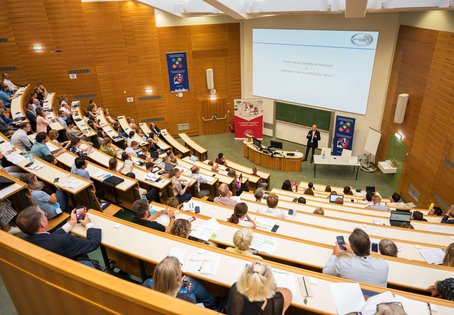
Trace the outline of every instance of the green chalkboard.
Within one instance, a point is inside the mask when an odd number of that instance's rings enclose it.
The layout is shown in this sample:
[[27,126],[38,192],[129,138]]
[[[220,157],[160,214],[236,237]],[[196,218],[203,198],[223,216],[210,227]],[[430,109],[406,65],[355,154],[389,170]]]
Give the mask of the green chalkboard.
[[307,126],[317,125],[319,129],[329,131],[330,129],[331,118],[332,112],[328,111],[311,108],[295,105],[290,104],[282,102],[276,101],[275,104],[276,116],[276,120]]

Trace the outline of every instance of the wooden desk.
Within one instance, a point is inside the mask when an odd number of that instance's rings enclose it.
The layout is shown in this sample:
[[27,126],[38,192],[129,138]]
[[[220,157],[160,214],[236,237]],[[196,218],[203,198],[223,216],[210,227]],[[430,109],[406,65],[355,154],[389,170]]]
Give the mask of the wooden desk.
[[43,109],[44,109],[46,114],[46,118],[50,120],[50,125],[49,123],[50,128],[58,131],[63,130],[65,129],[63,125],[57,119],[53,110],[54,104],[56,101],[56,94],[57,93],[53,92],[52,93],[48,93],[46,98],[44,101],[43,105]]
[[85,118],[86,117],[82,114],[79,101],[73,101],[71,104],[71,111],[73,119],[75,123],[85,137],[90,137],[95,136],[98,134],[86,123]]
[[161,134],[168,143],[174,148],[179,151],[184,155],[182,156],[188,155],[190,152],[190,150],[184,146],[173,137],[166,129],[162,129],[161,132]]
[[19,88],[14,95],[14,97],[11,102],[11,116],[13,120],[18,119],[20,119],[27,120],[26,115],[26,107],[28,100],[28,96],[30,93],[32,89],[31,85],[29,84],[28,86],[22,87]]
[[[298,239],[308,240],[332,246],[336,240],[336,236],[343,235],[347,240],[352,230],[347,230],[337,226],[335,228],[327,227],[323,227],[292,221],[285,219],[281,219],[257,213],[257,207],[253,207],[247,211],[251,217],[255,217],[270,223],[280,225],[276,234],[292,237]],[[423,243],[416,243],[412,241],[406,241],[395,237],[390,239],[394,241],[400,250],[398,257],[415,260],[424,261],[419,252],[420,249],[433,248],[444,248],[447,246],[441,245],[435,245]],[[224,221],[232,215],[233,209],[210,202],[202,202],[201,214],[209,216]],[[370,233],[369,235],[372,241],[378,243],[383,237],[373,235]],[[259,227],[258,229],[264,229]]]
[[[260,151],[250,142],[246,141],[243,142],[243,152],[244,156],[254,163],[264,167],[277,170],[290,171],[301,171],[301,163],[303,158],[303,154],[299,152],[295,152],[275,150],[277,151],[274,151],[280,154],[278,155],[271,156],[271,154]],[[294,156],[290,156],[287,154],[294,154]]]
[[123,140],[124,140],[112,126],[107,120],[101,107],[100,109],[99,107],[97,117],[99,124],[102,128],[105,133],[115,142],[119,142]]
[[313,166],[314,176],[315,179],[316,175],[316,171],[317,165],[325,165],[336,166],[351,167],[353,168],[353,172],[354,174],[356,169],[355,181],[356,180],[357,180],[360,164],[357,157],[354,157],[344,158],[340,156],[327,156],[323,158],[321,155],[314,155],[313,157],[314,159]]
[[[322,207],[324,210],[324,216],[329,217],[353,221],[362,223],[366,223],[379,225],[385,225],[389,226],[389,222],[390,212],[386,211],[367,210],[367,209],[356,211],[355,213],[355,208],[351,211],[337,210],[334,203],[333,206]],[[428,222],[418,221],[411,221],[411,223],[415,228],[417,230],[432,232],[436,232],[454,235],[454,227],[446,224]],[[317,205],[297,203],[279,199],[278,208],[287,211],[291,209],[306,213],[312,214],[314,210],[318,207]],[[250,202],[255,202],[255,198],[253,194],[248,192],[243,192],[240,196],[242,200]],[[378,214],[383,214],[380,216],[376,215]]]
[[185,133],[178,133],[179,137],[184,141],[187,147],[191,149],[191,153],[197,156],[202,161],[207,159],[208,158],[207,153],[207,149],[206,149],[198,144],[191,138]]
[[142,141],[142,139],[137,135],[136,131],[131,128],[125,116],[118,116],[117,119],[121,127],[128,136],[129,138],[129,134],[132,130],[133,131],[135,132],[133,138],[132,136],[133,141],[135,141],[139,143],[139,145],[144,146],[142,145],[147,145],[147,143]]
[[[197,272],[191,273],[187,272],[187,265],[183,264],[183,271],[189,275],[228,288],[237,280],[244,269],[244,264],[253,262],[254,258],[231,253],[221,249],[215,248],[144,227],[96,212],[90,211],[89,215],[93,223],[103,231],[102,245],[114,249],[135,258],[152,264],[156,264],[168,255],[171,249],[179,249],[183,254],[183,263],[191,255],[202,252],[220,256],[220,263],[217,274],[202,274]],[[295,285],[297,277],[306,276],[310,282],[314,297],[307,297],[307,304],[304,303],[302,295],[297,285],[293,289],[292,306],[306,311],[327,314],[336,313],[329,287],[332,282],[351,282],[348,280],[339,278],[271,262],[267,262],[277,272],[290,274],[291,280]],[[437,314],[449,314],[454,303],[450,302],[395,290],[390,291],[411,298],[436,304]],[[361,283],[362,288],[369,291],[382,292],[388,289]],[[82,237],[86,236],[86,230],[78,225],[71,231]],[[154,244],[154,246],[144,246],[143,244]]]
[[[148,136],[152,131],[147,123],[139,123],[139,126],[144,133]],[[158,136],[158,141],[157,145],[158,145],[160,149],[165,150],[163,151],[170,149],[171,147],[161,139]]]
[[109,314],[136,314],[171,315],[183,314],[212,315],[219,314],[213,311],[130,282],[104,272],[85,266],[78,262],[53,253],[13,235],[0,230],[0,274],[3,282],[19,314],[64,314],[73,309],[77,313],[94,315]]
[[17,210],[21,210],[33,204],[30,192],[27,185],[23,182],[7,173],[0,172],[0,176],[2,176],[14,182],[14,184],[0,190],[0,201],[5,201],[3,200],[9,199],[12,203],[13,208]]
[[[266,231],[254,230],[254,236],[263,238],[274,243],[274,251],[268,253],[260,252],[260,255],[264,257],[290,264],[298,264],[319,269],[320,273],[332,254],[332,246],[310,241],[297,239],[280,235]],[[424,291],[437,280],[447,278],[454,272],[454,268],[450,267],[429,265],[425,263],[410,261],[406,259],[390,257],[372,253],[373,256],[385,259],[389,265],[388,282],[393,285],[408,289]],[[220,228],[213,236],[210,240],[223,246],[229,246],[234,247],[232,239],[235,233],[241,226],[229,223],[219,219]],[[180,210],[177,217],[183,219],[190,220],[194,217],[203,220],[209,220],[211,217],[205,215],[197,214],[191,211],[184,211]],[[159,204],[153,203],[153,209],[163,210],[167,207]],[[411,277],[410,274],[418,274],[418,277]]]

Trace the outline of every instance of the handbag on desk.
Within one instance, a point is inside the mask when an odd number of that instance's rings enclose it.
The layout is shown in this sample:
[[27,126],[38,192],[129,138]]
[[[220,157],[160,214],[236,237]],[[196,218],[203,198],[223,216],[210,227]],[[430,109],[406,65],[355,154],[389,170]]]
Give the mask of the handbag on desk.
[[122,178],[118,177],[114,175],[112,175],[103,181],[103,183],[107,184],[109,186],[114,187],[123,182],[125,180]]

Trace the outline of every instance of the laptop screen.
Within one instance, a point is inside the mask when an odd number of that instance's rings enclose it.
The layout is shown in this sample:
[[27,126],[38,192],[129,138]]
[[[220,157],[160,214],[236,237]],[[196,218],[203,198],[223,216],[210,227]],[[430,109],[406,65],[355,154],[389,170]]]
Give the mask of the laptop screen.
[[332,203],[336,203],[335,202],[337,198],[341,198],[343,202],[344,196],[342,195],[331,194],[329,197],[329,201]]
[[391,211],[390,220],[393,221],[410,222],[411,218],[411,213],[406,211]]
[[374,186],[366,186],[366,192],[370,192],[375,193],[376,190]]

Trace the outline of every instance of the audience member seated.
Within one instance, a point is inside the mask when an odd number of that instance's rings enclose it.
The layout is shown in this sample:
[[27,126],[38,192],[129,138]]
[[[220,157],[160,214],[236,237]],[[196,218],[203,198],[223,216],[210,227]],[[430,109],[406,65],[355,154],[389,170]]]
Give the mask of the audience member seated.
[[398,257],[398,249],[396,245],[392,240],[387,239],[383,239],[378,243],[379,253],[382,255],[394,257]]
[[75,124],[74,120],[69,118],[67,120],[67,126],[66,130],[67,138],[70,139],[77,138],[81,138],[83,137],[83,133],[82,132]]
[[223,153],[219,153],[215,161],[217,164],[222,165],[226,164],[226,163]]
[[[14,132],[14,128],[12,125],[8,125],[0,116],[0,132],[4,134],[5,136],[9,136],[13,134]],[[0,108],[0,113],[4,110]]]
[[3,84],[4,85],[6,85],[8,89],[11,93],[14,93],[18,88],[9,78],[9,74],[5,73],[3,73],[2,76],[2,80],[1,79],[0,82],[2,81]]
[[87,162],[85,158],[81,157],[77,157],[74,162],[74,164],[71,168],[71,173],[78,175],[87,179],[90,180],[90,175],[87,169]]
[[0,152],[0,172],[5,172],[12,176],[16,178],[20,178],[20,177],[24,172],[23,170],[15,165],[8,161],[1,151]]
[[413,211],[412,214],[412,220],[420,221],[424,221],[428,222],[426,221],[428,220],[423,217],[423,213],[419,211]]
[[251,229],[247,228],[242,228],[244,229],[237,230],[234,235],[233,238],[233,243],[235,247],[227,247],[226,250],[232,252],[243,255],[253,257],[257,259],[262,259],[262,257],[255,255],[255,251],[250,250],[250,246],[252,242],[253,237],[253,233]]
[[57,116],[56,118],[65,129],[67,128],[67,115],[64,110],[60,110],[57,112]]
[[296,201],[297,203],[306,204],[306,199],[302,196],[298,198],[297,199]]
[[242,192],[242,185],[241,181],[236,174],[236,171],[232,169],[230,169],[227,174],[230,177],[234,178],[233,185],[235,189],[235,196],[239,196]]
[[68,149],[72,141],[68,140],[61,143],[57,140],[59,136],[59,134],[57,130],[51,129],[48,133],[48,137],[50,141],[51,142],[58,146],[62,146],[64,150],[65,149]]
[[129,146],[125,149],[125,153],[126,152],[129,154],[137,157],[138,156],[137,152],[139,149],[139,145],[137,141],[131,141]]
[[200,175],[200,169],[199,167],[194,165],[194,166],[191,167],[191,177],[196,180],[195,184],[199,193],[199,197],[209,196],[210,195],[210,191],[208,190],[201,190],[200,188],[200,184],[207,183],[209,183],[208,182],[204,176]]
[[443,214],[443,212],[441,208],[437,206],[435,206],[431,209],[429,209],[428,214],[428,215],[433,216],[442,216]]
[[116,120],[112,118],[108,109],[106,108],[104,111],[105,117],[108,123],[112,124],[116,123]]
[[232,215],[227,221],[234,224],[238,224],[245,227],[250,228],[255,228],[256,226],[255,222],[250,217],[247,213],[248,209],[247,203],[241,202],[237,204],[236,204],[234,209],[234,213]]
[[352,187],[350,186],[345,186],[343,190],[344,195],[353,195]]
[[260,187],[258,188],[254,191],[254,197],[256,202],[261,202],[263,198],[264,194],[264,192],[263,188]]
[[60,108],[59,110],[63,111],[66,115],[66,117],[70,117],[72,116],[71,109],[69,104],[69,100],[67,96],[63,96],[60,103]]
[[47,133],[50,122],[50,121],[51,120],[47,119],[46,114],[43,108],[42,109],[41,107],[36,109],[36,118],[37,116],[36,123],[37,125],[36,130],[39,134],[39,132],[43,132]]
[[86,238],[75,237],[69,232],[77,223],[76,209],[72,210],[70,218],[68,222],[52,234],[48,233],[48,219],[42,209],[38,206],[30,206],[20,212],[16,220],[17,226],[29,236],[24,239],[36,245],[68,258],[79,261],[87,265],[94,266],[88,259],[87,254],[97,249],[101,242],[101,230],[96,228],[90,219],[88,213],[80,222],[87,230]]
[[143,285],[152,289],[177,298],[193,303],[203,303],[204,307],[212,309],[215,309],[216,305],[216,300],[206,289],[203,285],[194,278],[183,275],[181,264],[177,258],[172,256],[166,256],[156,267],[153,275],[153,279],[147,279]]
[[209,167],[210,165],[211,167],[210,171],[213,172],[219,172],[218,168],[219,167],[212,162],[214,161],[209,161],[208,163]]
[[270,267],[265,262],[256,261],[246,266],[238,281],[231,286],[229,294],[227,312],[228,314],[267,315],[271,315],[284,314],[290,305],[292,300],[292,294],[290,290],[286,288],[277,287],[273,273]]
[[282,185],[281,190],[292,191],[293,191],[292,188],[291,181],[287,179],[287,180],[284,181]]
[[308,182],[308,188],[314,190],[315,190],[314,185],[314,183],[312,182]]
[[[139,190],[139,194],[142,199],[146,198],[146,197],[148,193],[149,192],[145,189],[140,187],[137,189]],[[130,172],[125,174],[126,176],[132,178],[132,179],[136,179],[136,175],[132,172]]]
[[160,129],[154,124],[156,123],[151,122],[150,124],[150,128],[153,133],[158,136],[162,135],[161,134]]
[[33,104],[27,104],[26,117],[29,122],[30,122],[32,131],[35,132],[36,132],[36,115],[33,108]]
[[37,179],[36,175],[29,173],[24,173],[20,178],[23,182],[27,184],[30,190],[33,203],[41,208],[45,212],[48,219],[51,219],[57,216],[66,210],[66,198],[65,193],[58,189],[55,191],[57,192],[50,195],[42,189],[43,187],[42,183]]
[[368,205],[372,203],[372,199],[375,195],[375,193],[373,192],[367,192],[365,196],[365,197],[366,198],[359,202],[365,204],[367,204]]
[[445,214],[441,221],[441,223],[454,224],[454,205],[451,205],[450,207]]
[[[172,182],[173,192],[174,196],[177,197],[179,203],[183,203],[190,200],[192,196],[187,190],[189,187],[189,183],[182,179],[180,179],[181,173],[180,169],[174,168],[169,171],[169,177]],[[186,184],[183,188],[182,184]]]
[[8,92],[8,86],[4,84],[2,84],[0,88],[0,102],[1,100],[6,108],[10,108],[11,106],[11,102],[13,98],[13,96],[9,93]]
[[[147,200],[140,199],[135,201],[132,205],[132,211],[134,214],[134,218],[132,222],[158,231],[170,233],[170,232],[175,220],[175,214],[173,209],[169,209],[157,211],[150,215],[150,208]],[[170,217],[169,225],[167,227],[155,221],[162,215],[166,214]]]
[[20,146],[22,150],[24,150],[29,151],[33,145],[27,136],[30,131],[31,133],[31,124],[28,122],[23,122],[19,125],[19,129],[16,130],[12,136],[11,139],[12,144],[16,146]]
[[313,212],[313,214],[321,215],[324,216],[324,209],[321,207],[317,207]]
[[[373,315],[407,315],[401,303],[397,302],[383,302],[385,303],[380,303],[376,305],[376,311]],[[350,313],[346,315],[353,315],[353,313]]]
[[176,219],[170,231],[171,234],[175,236],[181,237],[187,239],[189,238],[189,235],[191,231],[191,222],[185,219]]
[[343,205],[344,202],[343,199],[344,198],[338,197],[336,198],[334,203],[336,204]]
[[441,265],[447,266],[454,267],[454,243],[452,243],[446,248],[445,253],[445,255],[443,260],[443,264]]
[[135,131],[130,131],[127,136],[128,136],[127,141],[127,147],[130,147],[133,140],[134,134],[135,136]]
[[237,204],[239,202],[231,198],[233,193],[229,190],[229,186],[225,183],[221,183],[219,186],[218,190],[219,196],[214,198],[214,202],[222,205],[230,207],[235,207]]
[[454,301],[454,278],[447,278],[447,279],[440,281],[435,282],[435,284],[429,287],[428,290],[431,294],[431,296],[440,298],[452,301]]
[[73,138],[71,139],[71,143],[69,146],[69,151],[81,157],[85,157],[90,154],[93,150],[93,149],[91,146],[83,148],[82,147],[82,141],[78,138]]
[[258,176],[258,171],[256,167],[254,167],[253,166],[251,175],[258,177],[259,177],[259,178],[257,182],[257,186],[265,189],[269,186],[268,185],[265,180],[261,178],[259,174]]
[[399,194],[396,192],[394,192],[390,198],[389,201],[391,203],[396,203],[401,202],[401,198],[400,194]]
[[326,185],[325,190],[325,192],[331,192],[331,186],[330,185]]
[[[30,150],[30,154],[34,155],[37,157],[45,160],[52,163],[56,163],[56,161],[52,154],[48,148],[45,143],[47,142],[47,133],[45,132],[36,133],[35,142]],[[61,154],[62,151],[58,152]]]
[[19,232],[21,231],[17,228],[18,227],[12,226],[13,220],[16,217],[17,213],[13,208],[12,209],[11,202],[7,199],[0,201],[0,230],[2,230],[11,234],[15,234]]
[[323,273],[332,275],[360,282],[386,287],[389,267],[386,261],[380,258],[375,258],[370,256],[371,243],[367,233],[360,229],[356,228],[349,237],[349,243],[345,243],[346,250],[342,250],[337,243],[333,250],[333,254],[323,269]]
[[100,147],[99,149],[100,151],[109,155],[113,157],[116,157],[118,153],[116,149],[114,148],[112,144],[112,140],[109,138],[105,138],[102,142]]
[[306,190],[305,188],[304,194],[309,195],[310,195],[314,196],[314,192],[311,188],[307,188]]
[[386,211],[390,210],[388,206],[386,205],[381,204],[381,197],[378,195],[374,195],[372,198],[372,204],[370,204],[366,207],[369,209],[380,210],[384,210]]
[[133,171],[134,166],[131,155],[126,152],[123,152],[121,156],[121,160],[123,161],[123,165],[121,169],[119,170],[118,171],[122,173],[129,173]]
[[285,214],[284,211],[277,209],[276,208],[278,204],[279,198],[277,194],[272,193],[270,193],[266,200],[267,204],[266,208],[261,207],[258,209],[258,213],[259,213],[280,218],[285,218]]

